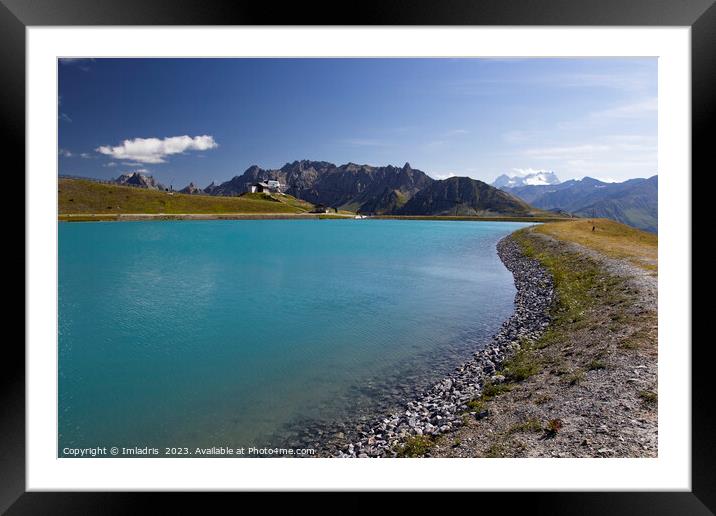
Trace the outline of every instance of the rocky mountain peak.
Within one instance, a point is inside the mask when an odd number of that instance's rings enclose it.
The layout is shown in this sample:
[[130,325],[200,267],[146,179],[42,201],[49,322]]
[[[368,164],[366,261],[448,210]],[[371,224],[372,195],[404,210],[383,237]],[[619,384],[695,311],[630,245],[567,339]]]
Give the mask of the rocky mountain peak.
[[152,189],[165,189],[165,187],[158,182],[150,175],[145,171],[133,171],[122,174],[113,180],[114,183],[122,185],[129,186]]
[[[192,182],[190,182],[186,187],[181,190],[180,189],[180,193],[189,194],[202,194],[207,193],[199,188],[195,187],[197,186]],[[213,187],[213,183],[207,187],[207,190],[209,190]]]
[[509,175],[505,174],[500,175],[491,185],[497,188],[512,188],[524,186],[557,185],[561,182],[553,171],[543,170],[538,170],[522,173]]

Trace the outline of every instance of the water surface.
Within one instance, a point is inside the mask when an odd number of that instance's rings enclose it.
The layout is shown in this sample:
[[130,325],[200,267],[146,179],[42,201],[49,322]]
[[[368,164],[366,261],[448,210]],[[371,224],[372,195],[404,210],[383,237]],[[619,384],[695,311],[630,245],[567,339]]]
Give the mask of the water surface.
[[364,418],[423,388],[467,358],[496,331],[511,312],[515,292],[511,275],[496,256],[495,243],[525,223],[373,220],[246,220],[242,221],[188,221],[60,223],[59,234],[59,447],[124,446],[262,446],[283,443],[305,430],[307,422],[319,425]]

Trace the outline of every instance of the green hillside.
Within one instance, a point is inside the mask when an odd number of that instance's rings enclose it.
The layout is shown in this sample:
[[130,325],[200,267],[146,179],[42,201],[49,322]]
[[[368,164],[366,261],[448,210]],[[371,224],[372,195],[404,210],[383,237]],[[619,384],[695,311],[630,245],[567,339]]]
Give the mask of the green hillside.
[[183,194],[96,182],[87,180],[60,178],[58,186],[58,211],[60,215],[77,214],[211,214],[234,213],[259,214],[297,214],[309,211],[313,208],[312,204],[284,194],[246,194],[235,197],[212,196]]
[[508,216],[527,217],[537,215],[549,215],[542,211],[534,209],[521,199],[478,180],[467,177],[452,177],[444,180],[434,181],[418,192],[401,207],[394,212],[399,215],[414,216],[434,215],[439,216]]

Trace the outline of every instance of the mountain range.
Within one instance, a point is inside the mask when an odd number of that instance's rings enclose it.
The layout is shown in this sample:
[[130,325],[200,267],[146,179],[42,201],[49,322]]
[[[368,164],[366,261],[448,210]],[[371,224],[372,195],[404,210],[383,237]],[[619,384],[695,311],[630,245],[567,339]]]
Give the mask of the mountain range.
[[651,232],[658,232],[658,176],[655,175],[647,179],[641,178],[628,180],[621,183],[608,183],[589,177],[578,180],[570,180],[562,183],[547,185],[522,185],[514,187],[500,187],[505,191],[518,197],[535,208],[569,214],[582,217],[596,217],[607,218]]
[[418,169],[412,169],[408,163],[401,168],[390,165],[382,167],[350,163],[338,166],[324,161],[301,160],[286,164],[279,169],[263,169],[255,165],[249,168],[241,175],[219,185],[211,185],[204,190],[211,195],[239,195],[247,191],[250,184],[258,181],[276,180],[285,186],[285,193],[315,204],[321,204],[359,212],[384,213],[391,212],[400,207],[412,196],[433,181],[428,175]]
[[[203,189],[191,183],[179,192],[187,194],[222,196],[238,196],[248,192],[251,184],[271,180],[279,181],[284,186],[282,191],[292,196],[309,202],[365,214],[388,215],[497,215],[520,216],[543,215],[545,210],[567,215],[608,218],[649,231],[657,232],[657,175],[647,179],[635,179],[620,183],[607,183],[588,177],[561,183],[553,171],[540,171],[512,177],[501,175],[492,185],[467,177],[453,177],[439,181],[405,163],[402,167],[361,165],[353,163],[338,165],[324,161],[301,160],[288,163],[277,169],[266,169],[253,165],[244,172],[220,184],[212,183]],[[120,175],[114,183],[144,188],[166,190],[164,186],[142,171]]]
[[263,169],[255,165],[248,168],[244,173],[218,185],[212,183],[204,189],[205,194],[231,196],[240,195],[246,192],[252,183],[275,179],[285,186],[285,193],[312,203],[335,207],[360,213],[410,215],[474,215],[478,214],[511,215],[530,215],[533,210],[522,201],[483,182],[465,177],[454,177],[443,180],[434,180],[423,171],[412,168],[408,162],[401,167],[390,165],[380,167],[350,163],[338,166],[324,161],[301,160],[286,164],[278,169]]

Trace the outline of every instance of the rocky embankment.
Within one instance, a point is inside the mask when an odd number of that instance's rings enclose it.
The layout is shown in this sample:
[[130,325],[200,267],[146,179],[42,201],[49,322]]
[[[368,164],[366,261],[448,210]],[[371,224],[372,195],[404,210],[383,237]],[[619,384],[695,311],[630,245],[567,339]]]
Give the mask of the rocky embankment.
[[[339,457],[395,457],[401,444],[416,436],[436,436],[453,430],[461,426],[470,401],[480,396],[485,382],[489,380],[495,384],[505,380],[496,372],[502,363],[512,354],[520,348],[520,342],[538,340],[549,324],[549,309],[553,301],[554,289],[552,277],[537,261],[524,256],[518,244],[508,235],[497,244],[498,254],[505,265],[513,274],[516,288],[515,311],[485,348],[475,353],[472,359],[458,367],[447,377],[436,384],[420,397],[406,404],[404,412],[389,414],[377,420],[360,434],[360,438],[344,447],[333,451],[332,455]],[[469,417],[480,418],[482,414],[468,411]]]
[[[656,251],[656,243],[646,236],[628,232],[612,223],[597,221],[595,232],[587,225],[577,222],[557,228],[544,226],[515,234],[513,238],[548,265],[557,279],[549,332],[533,345],[525,344],[503,369],[507,379],[502,385],[488,388],[477,405],[486,417],[465,419],[464,424],[455,431],[423,442],[413,438],[410,447],[401,449],[404,455],[439,457],[658,457],[658,352],[657,271],[646,259]],[[616,248],[630,251],[632,259],[610,256],[598,251],[609,239]],[[576,237],[594,246],[586,247],[570,241]],[[549,234],[556,230],[567,237],[559,240]]]

